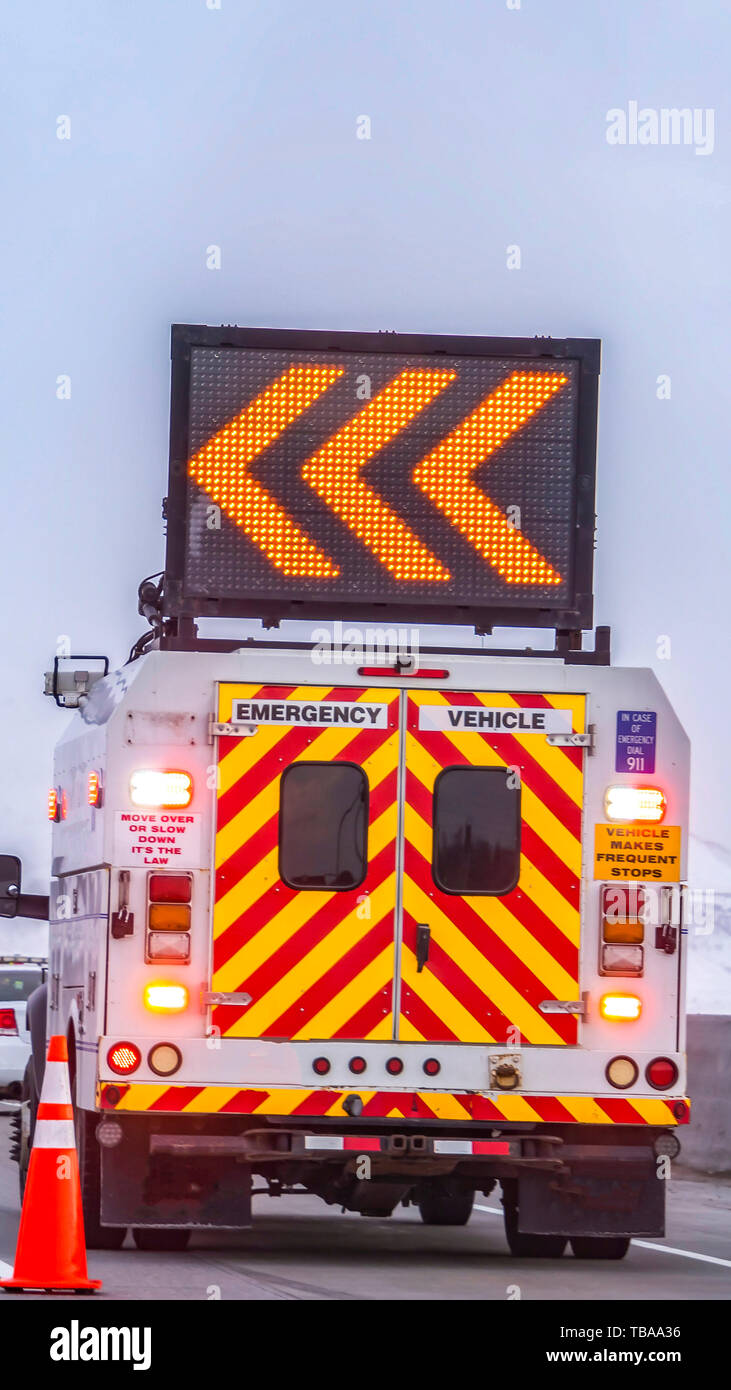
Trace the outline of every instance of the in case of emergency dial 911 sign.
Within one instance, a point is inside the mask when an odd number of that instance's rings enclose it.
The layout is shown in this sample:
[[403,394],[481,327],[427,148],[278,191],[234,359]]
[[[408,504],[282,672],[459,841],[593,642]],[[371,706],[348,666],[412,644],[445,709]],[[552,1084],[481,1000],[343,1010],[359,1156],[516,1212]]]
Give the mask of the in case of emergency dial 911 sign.
[[174,326],[172,341],[172,407],[165,610],[169,616],[386,616],[445,621],[577,628],[591,626],[598,342],[590,340],[459,338]]

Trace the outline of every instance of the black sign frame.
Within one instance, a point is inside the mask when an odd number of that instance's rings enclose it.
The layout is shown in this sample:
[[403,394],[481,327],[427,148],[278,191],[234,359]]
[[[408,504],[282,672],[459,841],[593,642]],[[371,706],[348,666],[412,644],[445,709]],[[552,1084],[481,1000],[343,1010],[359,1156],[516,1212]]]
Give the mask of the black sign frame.
[[[175,324],[171,331],[171,402],[168,494],[163,508],[167,526],[163,611],[166,618],[191,619],[198,617],[261,618],[267,626],[284,619],[365,619],[382,624],[397,621],[468,625],[485,632],[496,626],[587,630],[593,625],[593,579],[598,391],[601,345],[598,339],[515,338],[429,335],[382,332],[320,331]],[[257,593],[247,597],[217,599],[186,591],[185,569],[189,488],[196,485],[188,478],[191,350],[195,347],[272,349],[281,351],[356,352],[433,355],[437,366],[440,356],[524,358],[527,366],[558,364],[568,359],[578,362],[576,449],[573,497],[574,537],[569,602],[560,604],[488,606],[483,603],[442,604],[392,598],[358,602]]]

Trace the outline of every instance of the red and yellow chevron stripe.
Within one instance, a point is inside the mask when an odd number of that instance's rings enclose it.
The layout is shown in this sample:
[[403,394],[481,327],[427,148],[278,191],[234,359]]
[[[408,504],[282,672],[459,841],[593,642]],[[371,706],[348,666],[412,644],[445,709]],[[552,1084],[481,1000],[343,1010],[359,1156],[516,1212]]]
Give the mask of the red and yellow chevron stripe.
[[[421,691],[409,693],[406,756],[404,907],[399,1038],[407,1040],[568,1044],[577,1042],[577,1019],[571,1015],[543,1015],[538,1009],[542,1000],[578,997],[583,749],[550,746],[540,733],[493,734],[475,729],[419,729],[419,710],[426,705],[559,709],[571,712],[573,731],[584,731],[585,699],[584,695]],[[457,896],[440,891],[432,875],[432,798],[437,775],[448,766],[500,766],[520,769],[522,821],[520,871],[518,886],[505,896]],[[428,968],[416,973],[416,923],[429,924],[431,934]]]
[[[388,1118],[470,1121],[490,1121],[645,1125],[669,1126],[689,1122],[689,1102],[655,1097],[526,1096],[511,1094],[489,1096],[477,1093],[400,1092],[395,1091],[357,1091],[364,1104],[359,1119]],[[275,1089],[133,1083],[115,1083],[100,1084],[97,1103],[102,1110],[167,1113],[326,1117],[344,1120],[342,1103],[350,1091],[326,1089]]]
[[[219,687],[219,720],[229,721],[233,699],[362,702],[387,706],[387,728],[259,726],[254,737],[220,737],[219,754],[212,990],[225,993],[246,991],[254,1001],[246,1008],[226,1006],[215,1009],[211,1021],[227,1037],[247,1037],[375,1039],[392,1037],[398,750],[398,692],[392,690],[224,684]],[[352,891],[295,891],[281,881],[278,871],[278,824],[281,775],[289,764],[309,760],[355,762],[364,768],[369,782],[368,866],[366,881]]]

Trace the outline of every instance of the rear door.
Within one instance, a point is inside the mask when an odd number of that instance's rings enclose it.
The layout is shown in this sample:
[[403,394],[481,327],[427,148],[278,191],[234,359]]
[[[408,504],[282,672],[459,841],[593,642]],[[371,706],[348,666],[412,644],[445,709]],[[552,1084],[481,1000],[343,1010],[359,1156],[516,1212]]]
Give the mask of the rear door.
[[461,691],[410,692],[405,698],[405,787],[403,868],[403,925],[400,965],[398,1037],[407,1040],[556,1044],[576,1043],[578,1022],[571,1014],[542,1014],[542,1001],[578,999],[583,748],[549,745],[547,735],[585,731],[585,695]]
[[[214,925],[211,988],[226,1000],[212,1009],[211,1021],[225,1037],[374,1039],[392,1037],[396,891],[397,789],[399,754],[399,694],[391,690],[221,684],[219,690],[218,770]],[[224,996],[250,995],[249,1005]]]

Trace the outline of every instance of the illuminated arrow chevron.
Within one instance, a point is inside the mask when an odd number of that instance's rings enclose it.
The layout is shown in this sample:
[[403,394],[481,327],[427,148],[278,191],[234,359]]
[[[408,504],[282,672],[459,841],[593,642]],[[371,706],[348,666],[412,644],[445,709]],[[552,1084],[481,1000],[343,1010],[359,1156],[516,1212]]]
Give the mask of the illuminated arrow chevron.
[[413,470],[413,480],[434,504],[482,555],[495,567],[506,582],[525,585],[554,585],[562,583],[562,578],[488,497],[471,481],[471,474],[487,458],[493,454],[567,382],[566,376],[553,373],[515,372],[494,391]]
[[430,582],[450,580],[449,572],[376,492],[367,486],[359,475],[363,466],[454,380],[456,373],[450,370],[405,369],[316,452],[303,466],[302,476],[332,511],[338,514],[352,531],[397,580]]
[[275,567],[287,576],[322,578],[338,576],[338,566],[314,544],[261,485],[248,474],[248,465],[260,454],[344,372],[342,367],[299,365],[290,368],[262,392],[234,419],[212,437],[190,461],[189,472],[198,484],[251,539]]

